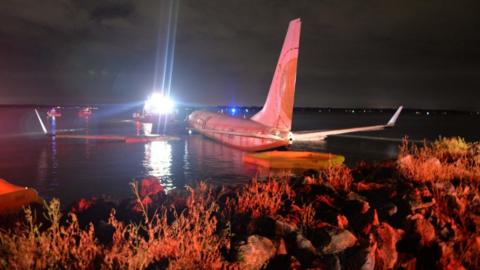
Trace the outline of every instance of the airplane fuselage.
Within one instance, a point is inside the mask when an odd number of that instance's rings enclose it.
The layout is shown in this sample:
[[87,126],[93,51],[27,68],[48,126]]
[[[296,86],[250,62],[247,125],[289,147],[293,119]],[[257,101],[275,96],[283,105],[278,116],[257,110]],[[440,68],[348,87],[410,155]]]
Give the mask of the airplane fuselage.
[[250,119],[243,119],[222,114],[204,111],[195,111],[188,116],[188,125],[194,130],[207,137],[230,146],[246,151],[259,151],[291,145],[291,137],[290,132],[280,130],[266,126]]

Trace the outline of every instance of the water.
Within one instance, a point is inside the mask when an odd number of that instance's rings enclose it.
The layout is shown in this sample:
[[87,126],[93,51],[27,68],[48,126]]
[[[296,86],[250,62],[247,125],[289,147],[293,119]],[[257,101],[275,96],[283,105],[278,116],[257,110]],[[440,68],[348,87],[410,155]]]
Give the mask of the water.
[[[179,140],[132,144],[110,142],[62,140],[44,136],[31,108],[0,107],[0,122],[2,126],[0,133],[0,177],[19,185],[35,187],[44,198],[58,197],[66,204],[82,197],[107,196],[116,199],[131,195],[128,183],[135,179],[139,180],[148,176],[158,177],[164,186],[168,189],[189,184],[197,180],[203,180],[215,183],[240,184],[248,181],[259,172],[256,166],[242,163],[242,152],[206,139],[199,135],[187,135],[180,126],[174,133],[181,135]],[[294,149],[330,152],[345,155],[347,164],[351,165],[360,160],[377,161],[396,157],[401,139],[406,134],[413,140],[434,139],[440,136],[462,136],[471,141],[479,139],[480,116],[464,114],[431,114],[408,112],[402,114],[395,128],[383,131],[331,137],[321,144],[295,145]],[[135,123],[129,120],[133,109],[111,106],[99,109],[88,122],[77,117],[75,108],[64,110],[62,117],[57,120],[57,129],[75,129],[78,134],[135,134]],[[383,123],[388,120],[392,112],[317,112],[309,111],[294,113],[294,130],[343,128]],[[45,114],[44,108],[40,113]]]

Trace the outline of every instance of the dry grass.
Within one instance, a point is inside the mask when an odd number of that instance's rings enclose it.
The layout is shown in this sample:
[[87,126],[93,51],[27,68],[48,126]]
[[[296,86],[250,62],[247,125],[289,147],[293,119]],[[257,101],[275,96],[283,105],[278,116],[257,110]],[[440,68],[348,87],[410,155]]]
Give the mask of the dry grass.
[[[89,225],[87,229],[80,229],[75,214],[70,214],[70,220],[65,226],[60,223],[61,214],[59,201],[54,199],[47,205],[48,215],[51,224],[46,229],[36,223],[30,209],[25,210],[27,223],[21,231],[0,231],[0,269],[90,269],[94,268],[113,269],[144,269],[149,266],[166,267],[170,269],[216,269],[222,267],[222,261],[220,250],[228,244],[226,233],[218,231],[215,214],[218,210],[218,205],[209,200],[210,193],[205,184],[190,192],[187,209],[178,214],[173,208],[164,208],[150,218],[146,216],[146,205],[140,207],[145,210],[144,222],[140,224],[129,223],[125,224],[116,219],[114,209],[111,214],[108,223],[113,229],[112,243],[108,245],[101,244],[95,238],[95,231],[93,225]],[[173,216],[173,220],[169,223],[168,215]],[[138,199],[141,204],[142,198],[136,193]]]
[[349,191],[352,185],[353,179],[350,168],[344,165],[340,165],[336,166],[332,166],[321,172],[319,178],[322,180],[327,182],[332,185],[335,189],[345,191]]
[[480,218],[479,214],[480,200],[480,148],[478,143],[468,143],[461,138],[442,138],[430,144],[425,144],[421,147],[410,145],[405,139],[397,162],[399,171],[408,180],[427,185],[432,193],[434,202],[431,212],[427,213],[429,219],[436,228],[436,233],[444,238],[448,235],[448,239],[439,242],[443,255],[440,262],[441,266],[459,269],[462,265],[472,269],[480,269]]
[[462,138],[441,138],[431,144],[424,143],[423,147],[419,147],[413,144],[409,144],[405,138],[398,159],[398,167],[401,174],[408,179],[420,182],[460,180],[476,181],[480,181],[480,153],[478,144],[472,144],[466,143]]
[[285,198],[291,198],[294,196],[294,192],[288,184],[286,179],[270,179],[264,182],[260,182],[255,179],[253,179],[249,185],[245,186],[242,190],[237,193],[237,202],[230,202],[230,206],[236,213],[245,214],[250,214],[254,218],[264,215],[271,216],[275,216],[282,205]]
[[35,219],[29,207],[25,211],[27,224],[25,224],[24,229],[13,233],[4,231],[0,232],[0,268],[5,269],[83,269],[93,268],[96,260],[102,253],[102,248],[97,242],[94,236],[94,229],[91,224],[87,229],[80,229],[77,219],[76,214],[70,214],[69,222],[65,225],[60,225],[60,204],[58,200],[54,199],[46,206],[48,219],[52,224],[47,228],[42,230],[41,226],[36,224]]
[[479,182],[463,182],[452,190],[448,191],[444,188],[439,188],[432,182],[433,197],[435,201],[430,218],[431,222],[437,227],[440,234],[442,230],[447,231],[451,231],[451,236],[447,243],[443,243],[442,247],[446,253],[443,257],[442,265],[456,264],[458,259],[458,263],[462,263],[472,269],[480,269],[480,218],[478,208],[480,204]]

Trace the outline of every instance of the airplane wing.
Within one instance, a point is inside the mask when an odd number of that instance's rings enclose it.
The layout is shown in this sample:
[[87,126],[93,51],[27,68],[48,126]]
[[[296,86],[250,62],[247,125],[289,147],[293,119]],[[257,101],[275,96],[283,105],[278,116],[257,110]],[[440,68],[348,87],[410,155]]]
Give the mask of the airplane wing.
[[293,142],[307,142],[323,140],[328,136],[332,135],[336,135],[348,133],[369,131],[382,130],[386,128],[390,128],[394,126],[404,106],[400,106],[394,114],[386,124],[360,127],[333,130],[321,131],[310,131],[293,133]]
[[44,134],[48,134],[48,132],[45,126],[39,113],[37,109],[35,109],[35,112],[41,126]]

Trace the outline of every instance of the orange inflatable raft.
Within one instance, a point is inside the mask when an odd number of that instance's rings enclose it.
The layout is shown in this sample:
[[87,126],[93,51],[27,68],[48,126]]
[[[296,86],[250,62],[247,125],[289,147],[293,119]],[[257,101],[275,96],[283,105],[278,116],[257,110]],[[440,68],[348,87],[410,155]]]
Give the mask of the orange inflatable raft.
[[258,165],[267,168],[290,169],[321,169],[342,164],[345,160],[344,156],[327,153],[310,152],[302,151],[267,151],[269,152],[249,153],[244,154],[243,159],[244,162]]
[[0,214],[6,214],[13,213],[22,209],[22,207],[35,202],[40,203],[43,201],[39,196],[36,190],[31,188],[18,186],[12,184],[3,179],[0,178]]

